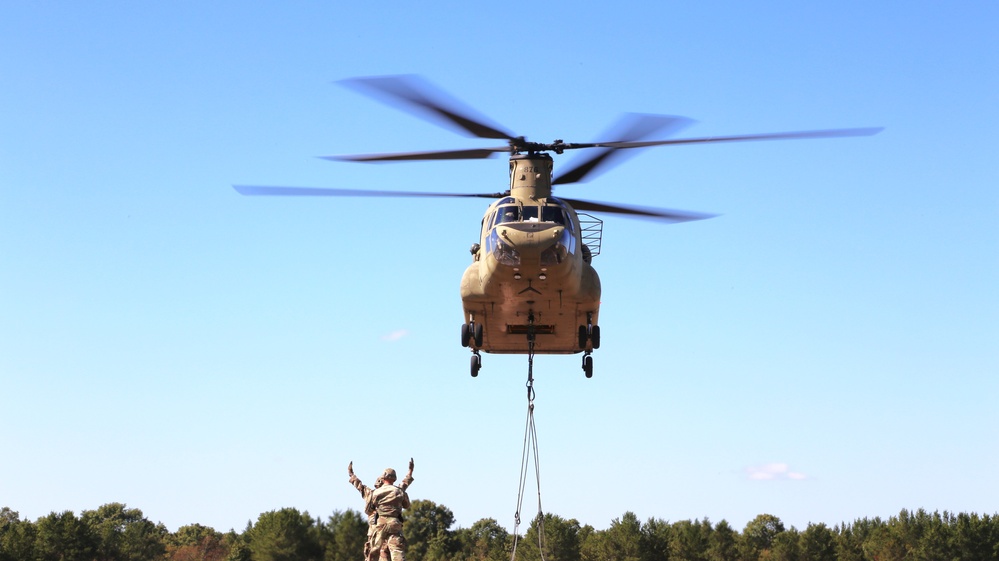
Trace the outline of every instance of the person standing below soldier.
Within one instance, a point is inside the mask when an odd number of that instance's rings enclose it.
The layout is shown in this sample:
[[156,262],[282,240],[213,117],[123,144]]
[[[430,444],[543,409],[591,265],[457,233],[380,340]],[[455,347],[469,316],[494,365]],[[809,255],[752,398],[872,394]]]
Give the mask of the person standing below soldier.
[[[377,512],[373,509],[369,510],[367,504],[371,493],[382,486],[384,482],[383,476],[379,476],[376,480],[374,485],[374,489],[365,486],[361,481],[354,473],[352,467],[352,461],[348,466],[349,481],[361,494],[362,498],[365,502],[365,514],[368,518],[368,530],[363,552],[365,561],[369,558],[371,552],[373,539],[377,527],[376,525],[378,517]],[[399,486],[404,492],[414,480],[413,476],[414,462],[411,457],[409,464],[409,468],[408,472]],[[379,553],[381,559],[388,559],[387,551],[383,551]]]
[[384,550],[388,551],[392,561],[405,561],[406,542],[403,533],[402,510],[410,508],[410,501],[406,491],[394,484],[397,479],[395,469],[389,468],[382,475],[383,485],[371,492],[366,503],[366,512],[370,510],[374,512],[377,517],[375,534],[369,552],[368,561],[377,561]]

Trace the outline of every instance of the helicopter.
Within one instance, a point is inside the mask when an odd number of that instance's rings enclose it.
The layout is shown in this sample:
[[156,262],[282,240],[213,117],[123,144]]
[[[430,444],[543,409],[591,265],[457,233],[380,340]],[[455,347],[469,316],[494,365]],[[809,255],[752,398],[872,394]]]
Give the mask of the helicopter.
[[[581,367],[587,379],[593,376],[592,352],[600,347],[599,315],[601,284],[591,260],[601,252],[603,221],[589,212],[615,214],[674,223],[706,219],[716,215],[687,211],[622,205],[553,196],[554,186],[578,183],[623,155],[621,150],[683,144],[863,136],[877,134],[882,128],[854,128],[656,140],[646,140],[657,133],[672,134],[694,122],[688,118],[668,115],[626,114],[617,125],[614,140],[586,143],[567,143],[560,139],[547,143],[532,142],[487,122],[417,76],[377,76],[342,80],[343,85],[393,104],[401,105],[424,117],[474,137],[507,141],[503,145],[483,148],[321,157],[328,160],[358,162],[389,162],[427,160],[486,159],[500,153],[509,153],[509,188],[503,192],[484,194],[361,190],[328,188],[233,185],[241,195],[296,196],[464,197],[497,199],[484,212],[478,242],[471,245],[472,262],[466,269],[459,285],[465,320],[460,327],[461,345],[471,350],[470,374],[476,378],[482,366],[481,353],[514,354],[583,354]],[[553,156],[575,149],[597,149],[592,155],[561,175],[555,176]]]

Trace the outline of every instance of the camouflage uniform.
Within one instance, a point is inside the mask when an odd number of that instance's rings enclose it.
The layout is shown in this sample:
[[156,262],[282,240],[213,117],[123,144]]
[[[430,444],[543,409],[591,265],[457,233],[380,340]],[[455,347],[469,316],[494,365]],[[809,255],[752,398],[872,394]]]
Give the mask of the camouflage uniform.
[[[364,560],[371,558],[372,544],[377,527],[378,516],[374,509],[368,510],[368,501],[373,491],[379,488],[383,485],[383,477],[379,476],[376,480],[374,489],[365,486],[357,476],[351,473],[348,481],[359,491],[365,503],[365,514],[368,519],[368,527],[366,540],[363,551]],[[404,491],[411,485],[414,480],[410,471],[398,487]],[[384,551],[380,552],[380,559],[389,559],[388,551]]]
[[[366,511],[371,510],[377,515],[376,529],[367,561],[377,561],[383,549],[387,549],[393,561],[405,561],[406,542],[402,532],[403,528],[402,510],[410,507],[410,501],[404,489],[396,486],[388,482],[387,476],[385,484],[371,492],[366,503]],[[390,471],[386,470],[386,477]]]

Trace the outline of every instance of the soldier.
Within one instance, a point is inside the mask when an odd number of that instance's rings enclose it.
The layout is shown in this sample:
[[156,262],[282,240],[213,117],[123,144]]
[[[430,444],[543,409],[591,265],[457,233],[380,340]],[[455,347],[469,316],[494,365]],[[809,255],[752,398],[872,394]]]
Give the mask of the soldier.
[[[368,525],[367,538],[363,548],[364,559],[367,560],[371,554],[373,538],[376,530],[376,524],[378,517],[377,512],[373,509],[368,509],[367,505],[369,497],[374,490],[380,488],[384,482],[383,476],[379,476],[376,480],[373,489],[366,487],[354,473],[352,467],[352,461],[348,466],[349,481],[361,494],[362,498],[365,502],[365,513],[368,518]],[[414,480],[412,475],[414,467],[414,462],[412,458],[410,459],[408,472],[399,486],[404,492]],[[378,553],[383,560],[387,560],[389,556],[387,551],[382,551]]]
[[383,485],[371,492],[366,503],[366,511],[374,511],[377,516],[376,529],[369,553],[368,561],[376,561],[383,551],[387,550],[391,557],[391,561],[405,561],[406,542],[403,533],[402,510],[410,507],[410,501],[404,489],[394,485],[396,478],[396,473],[394,469],[388,467],[382,475]]

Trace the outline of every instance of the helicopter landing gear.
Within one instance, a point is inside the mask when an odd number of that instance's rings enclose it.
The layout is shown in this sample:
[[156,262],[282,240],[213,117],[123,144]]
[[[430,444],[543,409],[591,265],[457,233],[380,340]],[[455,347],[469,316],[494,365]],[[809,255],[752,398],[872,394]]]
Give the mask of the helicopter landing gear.
[[593,349],[598,349],[600,346],[600,327],[592,324],[592,313],[587,313],[587,325],[580,325],[578,329],[578,342],[579,348],[585,350],[589,341]]
[[586,378],[592,378],[593,372],[593,361],[592,357],[588,351],[583,357],[582,362],[582,368],[584,372]]
[[481,355],[477,352],[473,352],[475,353],[471,356],[470,367],[470,373],[472,377],[477,377],[482,364],[481,359]]
[[461,343],[463,347],[468,347],[474,342],[475,347],[478,348],[482,346],[483,342],[483,327],[481,323],[475,323],[474,321],[466,324],[462,324],[461,329]]

